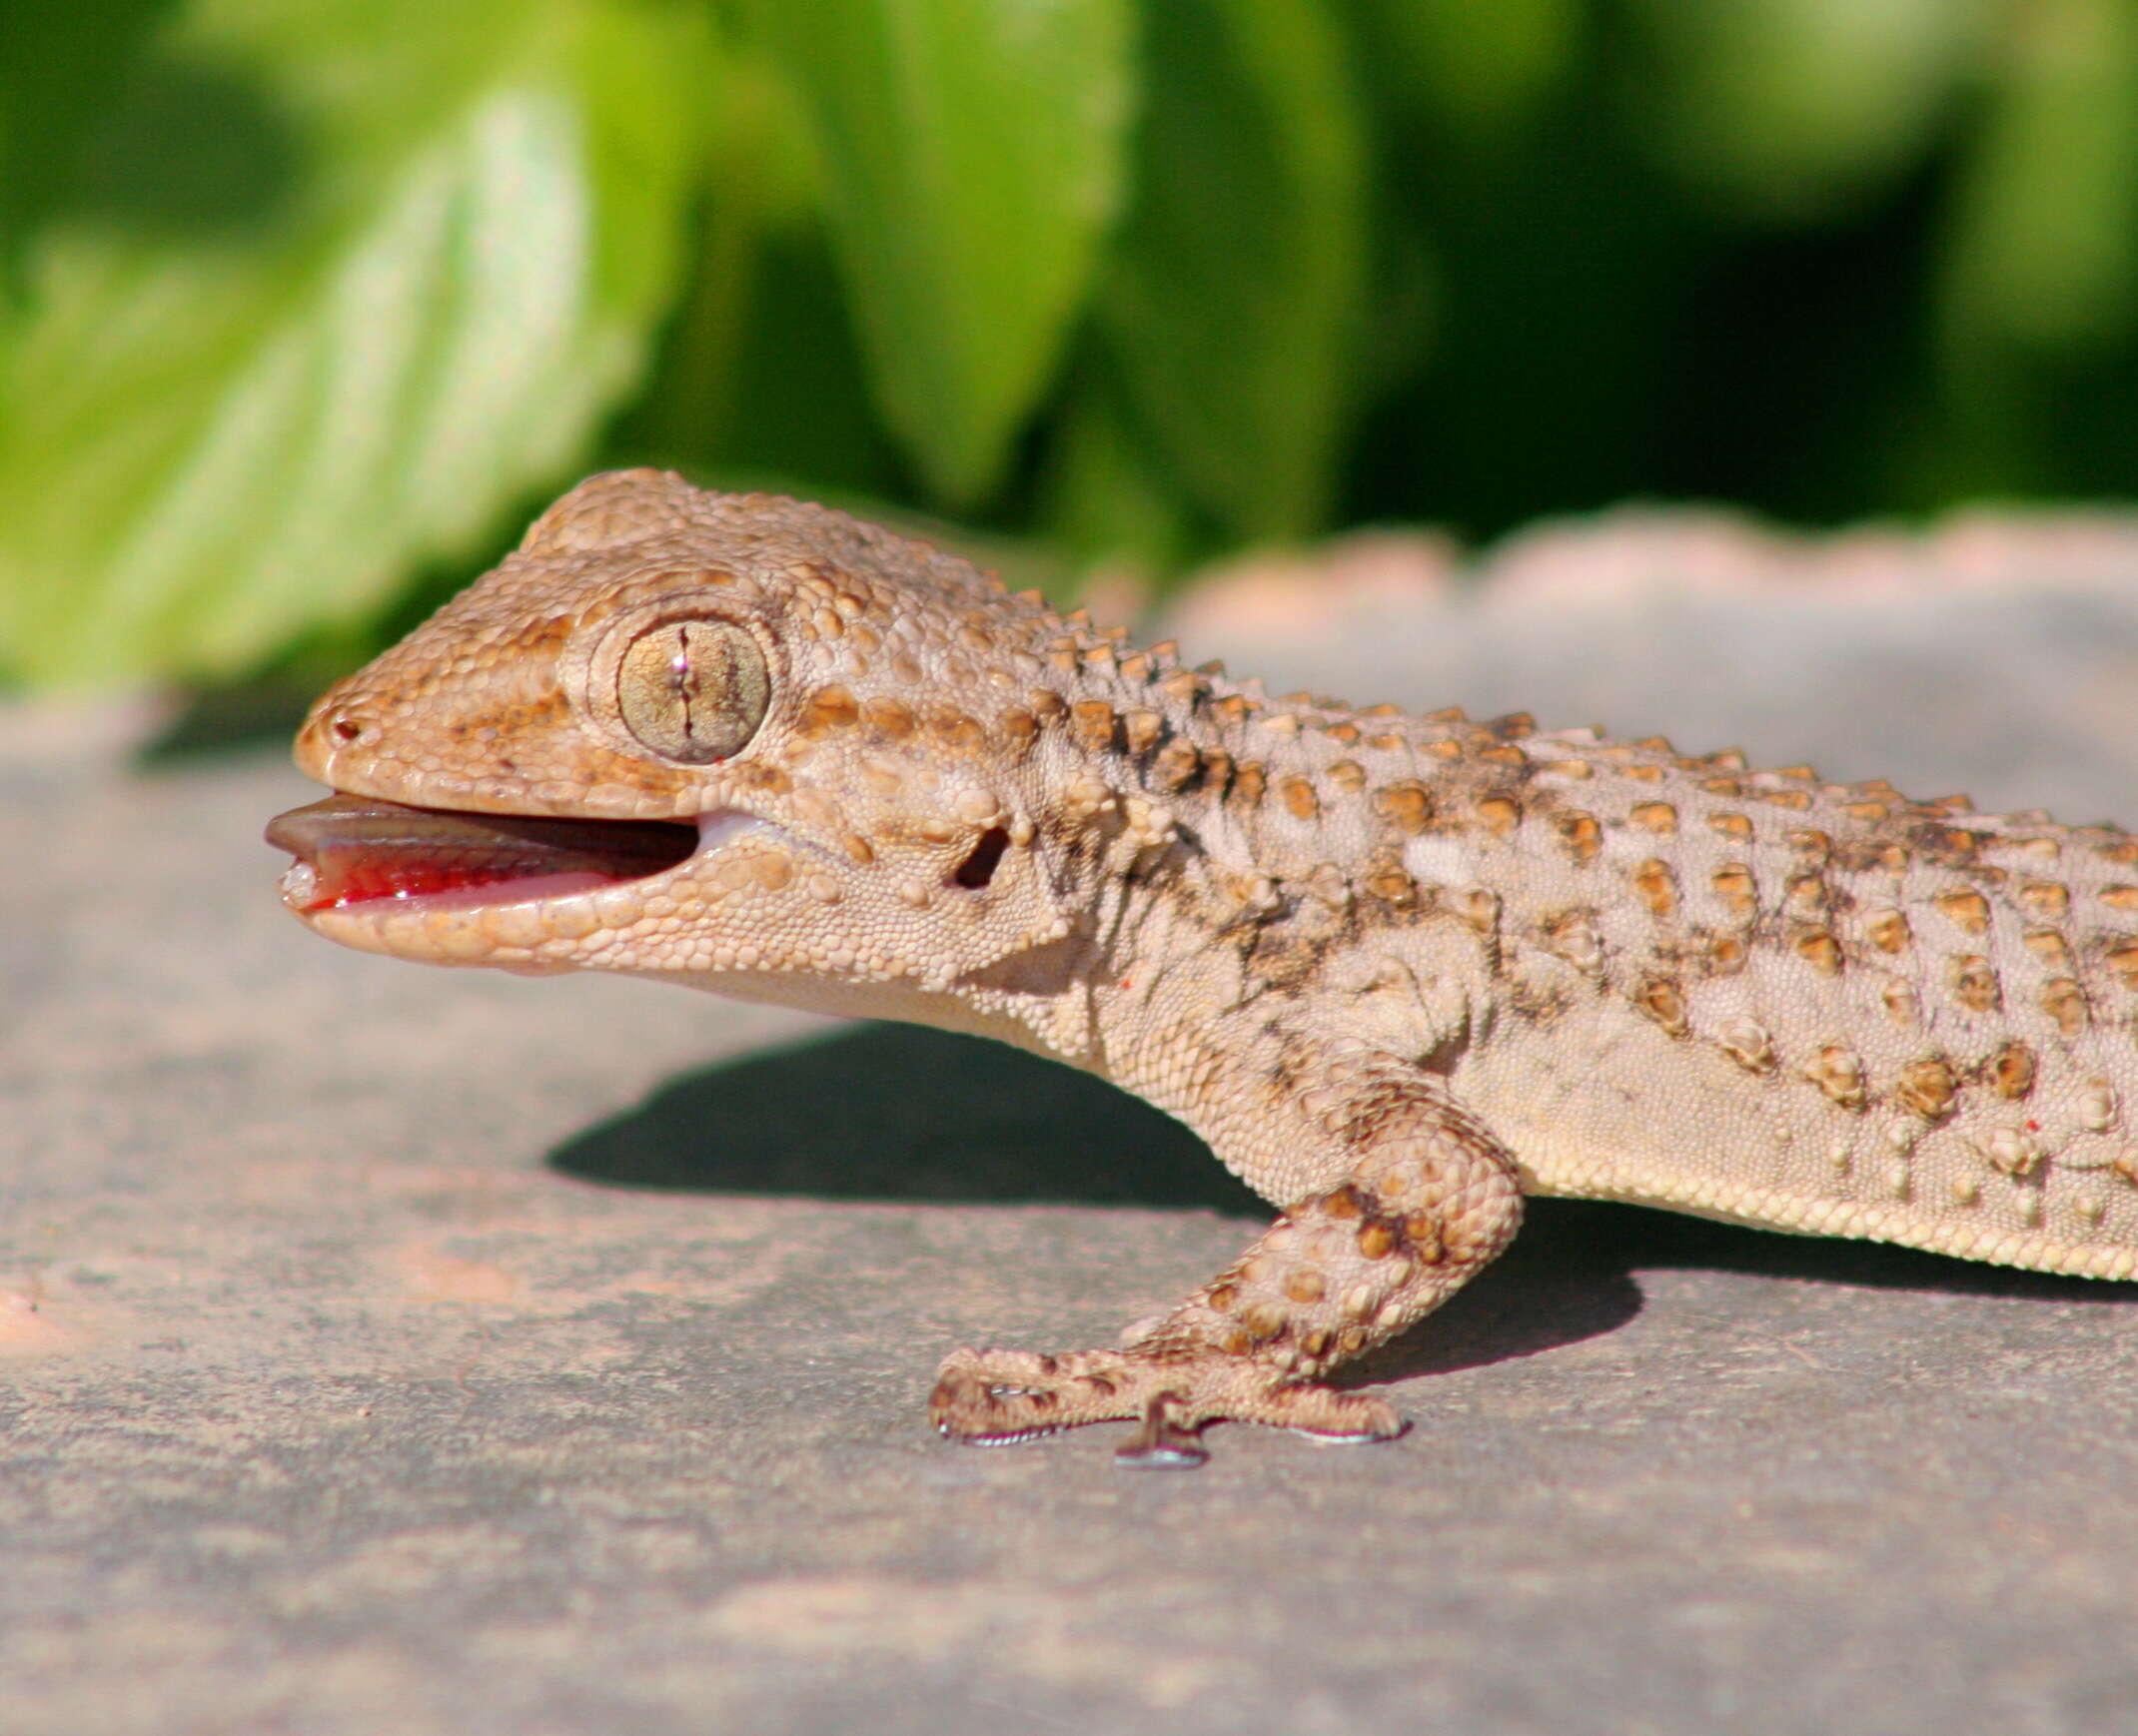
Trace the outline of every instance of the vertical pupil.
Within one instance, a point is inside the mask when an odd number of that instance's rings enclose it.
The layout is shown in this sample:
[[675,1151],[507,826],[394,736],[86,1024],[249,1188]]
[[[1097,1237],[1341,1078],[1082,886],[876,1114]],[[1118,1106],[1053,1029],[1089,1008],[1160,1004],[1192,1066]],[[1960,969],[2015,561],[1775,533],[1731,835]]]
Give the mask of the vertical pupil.
[[623,726],[637,743],[659,754],[697,765],[727,757],[748,740],[764,718],[769,698],[769,682],[763,656],[745,630],[725,622],[688,620],[657,623],[626,642],[615,670],[615,698]]

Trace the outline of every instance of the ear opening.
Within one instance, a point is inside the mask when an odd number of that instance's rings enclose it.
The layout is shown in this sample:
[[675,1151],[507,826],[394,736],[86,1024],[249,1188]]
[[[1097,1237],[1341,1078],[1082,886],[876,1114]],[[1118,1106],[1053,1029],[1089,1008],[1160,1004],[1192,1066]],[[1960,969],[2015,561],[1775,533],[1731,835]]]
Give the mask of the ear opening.
[[969,854],[959,865],[952,877],[955,884],[968,889],[984,888],[989,884],[1010,842],[1008,832],[999,826],[990,828],[982,834]]

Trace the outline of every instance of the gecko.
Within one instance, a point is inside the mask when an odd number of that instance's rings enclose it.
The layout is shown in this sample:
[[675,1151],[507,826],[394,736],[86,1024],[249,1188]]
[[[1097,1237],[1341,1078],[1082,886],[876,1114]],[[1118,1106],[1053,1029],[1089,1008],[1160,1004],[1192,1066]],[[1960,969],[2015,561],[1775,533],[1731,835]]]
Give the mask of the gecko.
[[538,974],[599,969],[816,1010],[977,1032],[1091,1071],[1178,1118],[1277,1212],[1251,1248],[1177,1305],[1091,1350],[957,1349],[940,1364],[927,1409],[942,1436],[998,1444],[1110,1419],[1136,1425],[1117,1458],[1136,1467],[1202,1463],[1207,1424],[1232,1419],[1358,1442],[1402,1432],[1391,1402],[1328,1377],[1441,1304],[1511,1242],[1530,1195],[1629,1201],[1794,1233],[1873,1239],[2044,1272],[2126,1280],[2138,1272],[2138,837],[1897,792],[1642,739],[1283,694],[1066,612],[925,544],[789,498],[700,491],[675,474],[640,468],[590,476],[546,509],[505,561],[313,707],[295,746],[300,769],[337,793],[273,821],[286,906],[329,940],[410,960]]

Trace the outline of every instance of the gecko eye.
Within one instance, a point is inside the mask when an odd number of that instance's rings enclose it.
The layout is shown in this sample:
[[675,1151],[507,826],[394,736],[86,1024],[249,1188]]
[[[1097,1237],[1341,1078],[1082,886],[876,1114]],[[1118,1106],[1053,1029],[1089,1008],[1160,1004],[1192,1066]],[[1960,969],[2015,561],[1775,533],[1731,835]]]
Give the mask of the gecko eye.
[[616,667],[615,694],[622,721],[635,741],[663,758],[690,763],[715,762],[735,754],[761,725],[769,700],[769,679],[762,651],[747,630],[722,620],[668,620],[641,633],[626,646]]

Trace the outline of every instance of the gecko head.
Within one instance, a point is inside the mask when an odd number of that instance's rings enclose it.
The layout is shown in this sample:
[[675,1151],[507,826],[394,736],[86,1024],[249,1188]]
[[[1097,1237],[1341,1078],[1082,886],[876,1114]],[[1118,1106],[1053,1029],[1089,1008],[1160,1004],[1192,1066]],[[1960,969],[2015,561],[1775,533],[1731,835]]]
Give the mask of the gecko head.
[[932,992],[1069,934],[1067,911],[1035,823],[1041,722],[1015,672],[1038,666],[1021,644],[1044,611],[964,563],[823,509],[768,497],[707,494],[657,471],[591,477],[539,518],[517,551],[401,643],[319,699],[297,739],[298,765],[337,795],[274,821],[268,839],[298,858],[282,883],[288,906],[329,939],[411,959],[542,972],[588,967],[691,979],[731,993],[860,1011],[913,992]]

